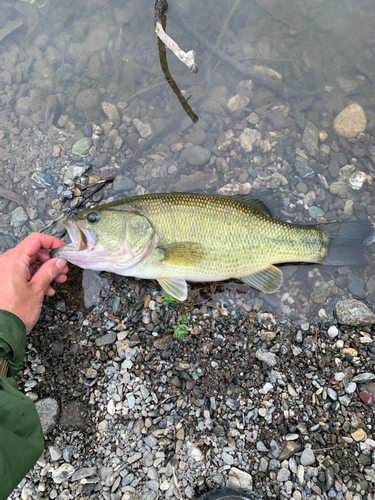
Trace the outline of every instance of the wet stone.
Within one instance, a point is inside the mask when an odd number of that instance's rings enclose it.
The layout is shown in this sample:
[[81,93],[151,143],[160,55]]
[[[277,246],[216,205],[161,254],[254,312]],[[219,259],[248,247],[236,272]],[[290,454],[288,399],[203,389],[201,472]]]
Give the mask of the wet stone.
[[133,123],[139,133],[142,138],[146,139],[152,134],[152,130],[151,126],[147,123],[142,123],[139,119],[135,118],[133,121]]
[[185,159],[189,165],[196,167],[200,167],[205,165],[209,160],[211,155],[210,151],[198,145],[193,146],[189,147],[182,151],[181,157]]
[[117,336],[115,332],[109,332],[109,333],[96,339],[95,342],[97,346],[103,346],[111,344],[115,342],[117,338]]
[[344,78],[340,77],[339,76],[336,80],[341,91],[348,94],[353,94],[351,93],[357,92],[356,91],[358,87],[358,83],[352,80],[348,80]]
[[83,156],[87,154],[92,144],[92,141],[90,137],[85,137],[75,142],[72,148],[72,154],[74,155]]
[[210,174],[206,174],[200,171],[197,171],[187,176],[181,176],[181,178],[175,185],[175,189],[180,192],[189,191],[199,191],[204,190],[213,186],[217,183],[218,177],[214,175]]
[[253,129],[247,128],[246,127],[241,135],[240,134],[239,141],[240,145],[244,150],[246,152],[252,152],[254,147],[258,146],[261,140],[261,135],[259,131]]
[[70,186],[86,172],[90,167],[89,165],[81,166],[75,165],[70,166],[65,173],[64,178],[64,184]]
[[367,122],[366,116],[364,111],[362,107],[357,103],[353,103],[340,112],[336,117],[333,124],[333,128],[335,133],[341,137],[347,139],[354,138],[365,131]]
[[102,104],[102,108],[104,113],[109,121],[111,121],[116,128],[120,123],[120,117],[117,108],[111,103],[107,102],[103,102]]
[[298,174],[303,178],[313,178],[315,174],[313,169],[309,166],[307,160],[299,156],[296,159],[295,164],[295,168]]
[[91,88],[81,91],[76,97],[75,102],[75,106],[77,110],[82,111],[87,111],[93,109],[91,108],[96,108],[99,102],[99,94],[96,89]]
[[95,162],[95,166],[99,168],[105,167],[105,166],[109,164],[111,158],[109,154],[107,152],[103,152],[96,158]]
[[196,130],[195,130],[187,137],[186,142],[191,143],[194,145],[202,145],[206,140],[206,134],[203,130],[199,129],[198,129]]
[[364,295],[365,284],[363,279],[359,276],[348,273],[347,277],[348,279],[348,288],[350,292],[354,295],[358,297],[363,297]]
[[324,216],[324,211],[319,207],[315,206],[312,206],[308,208],[309,212],[309,213],[312,218],[316,219]]
[[332,159],[329,164],[328,170],[330,174],[334,179],[338,177],[340,172],[340,167],[337,161],[333,159]]
[[367,180],[367,176],[365,172],[357,171],[352,174],[348,179],[348,185],[354,190],[360,190],[363,186],[364,184]]
[[84,125],[83,132],[86,138],[87,137],[91,138],[91,137],[93,133],[93,128],[91,124],[92,123],[87,123]]
[[44,173],[40,172],[34,172],[31,176],[28,181],[28,186],[34,189],[40,189],[52,187],[53,183],[53,179],[51,175],[49,174]]
[[319,148],[318,144],[319,140],[319,132],[316,126],[311,122],[307,122],[305,129],[302,136],[302,143],[305,149],[309,155],[314,156],[318,155]]
[[375,316],[367,306],[361,302],[357,300],[353,299],[350,299],[341,301],[336,304],[335,312],[338,323],[343,325],[354,326],[360,326],[371,325],[375,323]]
[[133,190],[136,186],[135,182],[131,179],[129,177],[118,175],[115,179],[113,183],[113,190],[116,192],[122,192],[129,191]]

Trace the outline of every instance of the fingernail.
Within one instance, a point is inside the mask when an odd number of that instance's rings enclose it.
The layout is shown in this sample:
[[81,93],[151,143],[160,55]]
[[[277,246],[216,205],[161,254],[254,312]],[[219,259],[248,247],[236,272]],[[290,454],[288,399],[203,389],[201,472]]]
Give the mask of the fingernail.
[[59,257],[56,261],[56,265],[59,270],[63,270],[67,264],[67,261],[65,259],[61,259]]

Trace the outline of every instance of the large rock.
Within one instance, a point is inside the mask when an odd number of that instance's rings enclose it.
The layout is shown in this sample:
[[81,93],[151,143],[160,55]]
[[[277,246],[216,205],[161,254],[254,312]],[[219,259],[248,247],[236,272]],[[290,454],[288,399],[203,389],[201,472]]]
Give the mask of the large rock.
[[228,476],[227,486],[230,487],[235,488],[246,491],[252,491],[253,487],[253,482],[252,477],[250,474],[235,467],[231,467]]
[[240,145],[246,152],[250,152],[252,151],[254,147],[258,146],[261,140],[261,135],[259,131],[257,130],[252,129],[248,128],[245,128],[243,132],[239,137],[239,141]]
[[209,160],[211,156],[210,151],[198,145],[194,145],[187,148],[182,151],[181,157],[185,159],[189,165],[196,167],[201,167],[205,165]]
[[311,122],[307,122],[307,123],[302,136],[302,143],[305,149],[309,155],[313,156],[317,156],[319,149],[318,143],[319,139],[319,132],[316,126]]
[[197,171],[187,176],[181,176],[181,178],[175,185],[176,191],[184,192],[185,191],[201,191],[215,186],[218,180],[218,176],[210,174],[206,174],[199,171]]
[[347,139],[354,138],[365,131],[367,123],[366,115],[362,107],[358,103],[353,103],[340,112],[336,117],[333,124],[333,128],[335,133],[341,137]]
[[99,100],[99,94],[97,90],[91,88],[81,91],[76,97],[75,102],[75,106],[78,111],[87,111],[98,106]]
[[60,413],[60,409],[58,401],[51,398],[47,398],[36,402],[35,406],[41,422],[43,433],[45,435],[50,432],[56,427],[57,423],[57,419]]
[[120,123],[120,117],[118,112],[116,106],[111,103],[104,101],[102,104],[102,108],[108,120],[112,122],[115,127],[119,125]]
[[338,302],[336,306],[335,312],[338,323],[345,325],[352,326],[360,326],[371,325],[375,323],[375,316],[367,306],[361,302],[357,300],[353,299],[349,299]]

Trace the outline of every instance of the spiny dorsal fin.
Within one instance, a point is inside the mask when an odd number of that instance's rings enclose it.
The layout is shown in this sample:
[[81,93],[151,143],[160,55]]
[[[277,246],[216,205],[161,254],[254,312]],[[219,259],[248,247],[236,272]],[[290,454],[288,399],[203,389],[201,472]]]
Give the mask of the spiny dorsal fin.
[[203,258],[204,254],[204,250],[203,246],[199,243],[191,242],[181,242],[158,247],[158,250],[162,252],[164,256],[163,261],[173,265],[177,265],[196,264]]
[[186,300],[187,296],[187,284],[185,280],[181,278],[159,278],[158,281],[162,288],[170,295],[180,301]]
[[249,286],[258,290],[262,292],[268,293],[272,293],[277,291],[280,287],[283,280],[283,275],[280,269],[272,265],[271,265],[266,268],[246,276],[239,278],[242,281]]
[[269,217],[273,217],[272,216],[271,212],[264,202],[254,197],[253,195],[249,194],[236,194],[238,195],[233,195],[231,198],[251,207],[259,210]]

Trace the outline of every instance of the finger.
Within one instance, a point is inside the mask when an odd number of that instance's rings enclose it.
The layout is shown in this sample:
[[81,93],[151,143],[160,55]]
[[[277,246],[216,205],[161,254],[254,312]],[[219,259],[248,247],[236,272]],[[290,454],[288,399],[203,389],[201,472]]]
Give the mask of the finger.
[[40,233],[33,233],[28,236],[20,243],[16,246],[14,250],[21,253],[22,255],[26,255],[29,257],[31,257],[38,253],[40,249],[50,249],[57,248],[64,245],[64,242],[57,238],[53,236]]
[[45,290],[48,290],[50,284],[56,277],[60,275],[63,270],[67,267],[67,263],[65,259],[56,258],[52,258],[41,266],[36,273],[32,278],[30,282],[32,285],[44,293],[45,293]]
[[67,276],[65,275],[60,275],[55,278],[54,277],[54,282],[59,283],[63,283],[67,280]]
[[53,296],[55,294],[55,290],[50,286],[49,286],[46,291],[45,294],[47,296]]
[[42,264],[46,262],[51,258],[49,254],[50,250],[44,249],[42,249],[36,253],[34,256],[30,257],[30,263],[37,262],[41,263]]

